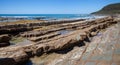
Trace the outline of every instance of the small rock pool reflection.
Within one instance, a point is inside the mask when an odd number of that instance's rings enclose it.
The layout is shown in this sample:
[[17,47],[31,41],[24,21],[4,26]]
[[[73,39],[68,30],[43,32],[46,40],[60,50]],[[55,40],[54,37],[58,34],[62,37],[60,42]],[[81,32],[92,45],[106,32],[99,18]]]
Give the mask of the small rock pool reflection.
[[57,32],[60,33],[58,34],[64,35],[69,33],[73,31],[74,30],[62,30]]

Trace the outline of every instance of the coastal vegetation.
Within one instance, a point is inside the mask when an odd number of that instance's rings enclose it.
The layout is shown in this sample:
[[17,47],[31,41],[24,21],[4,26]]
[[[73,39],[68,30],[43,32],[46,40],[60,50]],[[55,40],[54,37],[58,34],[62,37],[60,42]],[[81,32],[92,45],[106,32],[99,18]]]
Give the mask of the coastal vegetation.
[[94,14],[120,14],[120,3],[116,3],[114,4],[110,4],[104,7],[100,10],[96,12],[91,13]]
[[9,41],[13,44],[17,44],[16,43],[22,42],[26,39],[22,37],[14,37]]

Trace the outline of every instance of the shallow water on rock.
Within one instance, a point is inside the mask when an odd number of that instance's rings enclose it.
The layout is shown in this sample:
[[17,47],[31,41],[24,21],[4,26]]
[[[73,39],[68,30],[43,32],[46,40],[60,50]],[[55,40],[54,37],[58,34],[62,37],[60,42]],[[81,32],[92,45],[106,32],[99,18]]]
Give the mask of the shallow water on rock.
[[64,35],[69,33],[73,31],[74,30],[62,30],[57,32],[60,33],[58,34]]
[[15,37],[17,38],[13,38],[10,42],[12,47],[13,46],[21,46],[31,44],[33,44],[33,42],[25,38],[19,37]]

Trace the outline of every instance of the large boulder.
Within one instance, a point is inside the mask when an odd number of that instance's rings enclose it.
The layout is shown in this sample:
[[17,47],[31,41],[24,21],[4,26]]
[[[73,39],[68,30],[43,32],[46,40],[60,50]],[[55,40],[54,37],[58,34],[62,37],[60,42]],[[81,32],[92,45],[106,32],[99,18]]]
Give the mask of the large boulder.
[[[23,63],[29,59],[29,57],[24,50],[25,49],[19,48],[10,48],[12,49],[8,48],[9,50],[8,52],[6,49],[3,51],[0,52],[3,53],[8,53],[6,54],[0,54],[0,65],[22,65],[22,63]],[[9,53],[9,51],[10,51],[10,52]],[[6,55],[8,56],[5,56]]]
[[10,42],[11,38],[8,34],[3,34],[5,35],[0,35],[0,47],[9,46],[10,45],[9,40]]

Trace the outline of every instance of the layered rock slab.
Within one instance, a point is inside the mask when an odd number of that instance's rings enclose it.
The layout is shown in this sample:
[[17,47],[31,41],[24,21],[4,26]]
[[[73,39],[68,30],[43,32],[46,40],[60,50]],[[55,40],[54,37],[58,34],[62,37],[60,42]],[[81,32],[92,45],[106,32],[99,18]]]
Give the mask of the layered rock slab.
[[[92,25],[89,27],[82,30],[78,30],[70,33],[66,35],[61,36],[61,38],[56,40],[40,44],[34,44],[23,46],[12,47],[0,48],[0,57],[4,59],[0,59],[0,61],[2,61],[1,65],[2,64],[4,65],[3,61],[6,60],[7,60],[7,58],[13,59],[15,61],[7,61],[12,64],[14,64],[12,63],[17,64],[23,62],[29,58],[29,57],[37,55],[41,55],[42,53],[55,52],[55,51],[67,49],[76,45],[83,41],[87,41],[91,35],[94,36],[92,32],[96,32],[97,33],[96,31],[98,31],[105,28],[114,23],[115,23],[117,22],[112,20],[114,19],[110,18],[105,18],[105,20],[103,19],[102,21],[98,20],[100,21],[96,21],[90,22],[95,24],[97,25]],[[97,22],[101,21],[100,22],[100,23]],[[106,21],[107,19],[107,23]],[[107,25],[108,24],[110,25]]]

